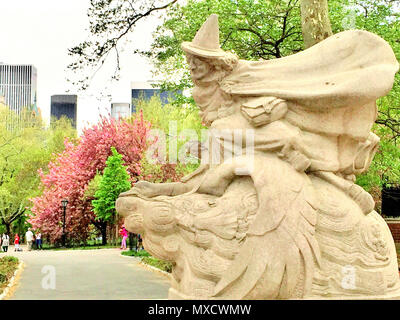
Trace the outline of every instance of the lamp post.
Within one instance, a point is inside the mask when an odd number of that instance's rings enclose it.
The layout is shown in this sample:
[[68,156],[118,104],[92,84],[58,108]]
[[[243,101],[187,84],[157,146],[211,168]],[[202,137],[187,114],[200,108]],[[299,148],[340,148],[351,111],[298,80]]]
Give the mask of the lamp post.
[[62,246],[65,247],[66,237],[65,229],[66,223],[66,210],[68,202],[68,200],[64,199],[61,202],[61,203],[63,210],[63,227],[62,242]]

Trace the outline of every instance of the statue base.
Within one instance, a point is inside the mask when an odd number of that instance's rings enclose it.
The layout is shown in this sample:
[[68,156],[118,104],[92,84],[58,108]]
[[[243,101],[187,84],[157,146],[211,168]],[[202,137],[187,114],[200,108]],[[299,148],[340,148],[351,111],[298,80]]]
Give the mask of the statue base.
[[[313,296],[305,297],[302,299],[288,299],[291,300],[400,300],[400,290],[396,290],[395,292],[389,294],[383,295],[370,296],[366,295],[354,296]],[[199,298],[197,297],[185,295],[179,292],[173,288],[170,288],[168,298],[170,300],[199,300]]]

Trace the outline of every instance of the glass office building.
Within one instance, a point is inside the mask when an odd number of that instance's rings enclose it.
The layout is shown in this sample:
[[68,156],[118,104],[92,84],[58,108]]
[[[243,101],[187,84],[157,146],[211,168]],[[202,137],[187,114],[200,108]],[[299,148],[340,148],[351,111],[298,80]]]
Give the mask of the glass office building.
[[13,65],[0,63],[0,94],[3,98],[4,104],[19,115],[20,115],[22,108],[28,108],[36,113],[38,112],[37,103],[37,69],[32,65]]
[[73,127],[76,128],[77,120],[77,99],[78,101],[77,95],[67,95],[55,95],[51,96],[51,121],[54,121],[54,119],[59,119],[64,116],[71,120]]

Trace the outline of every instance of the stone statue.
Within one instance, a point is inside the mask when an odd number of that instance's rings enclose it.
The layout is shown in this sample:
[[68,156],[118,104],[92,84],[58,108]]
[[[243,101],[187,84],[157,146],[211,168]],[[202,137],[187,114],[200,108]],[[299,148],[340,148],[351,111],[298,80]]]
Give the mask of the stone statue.
[[[194,85],[193,95],[204,121],[212,130],[225,132],[224,136],[211,132],[206,156],[201,158],[201,166],[181,182],[161,184],[139,182],[129,191],[121,194],[116,204],[117,211],[125,217],[125,225],[129,231],[142,234],[145,248],[154,256],[174,263],[172,285],[168,295],[172,299],[296,299],[319,298],[400,298],[399,272],[394,242],[386,223],[374,209],[374,201],[370,195],[354,183],[356,175],[367,170],[378,147],[379,138],[370,131],[377,115],[376,100],[391,91],[398,64],[392,49],[384,40],[369,32],[356,30],[339,33],[304,51],[284,58],[259,62],[239,60],[236,55],[219,48],[218,16],[212,14],[198,32],[192,42],[183,42]],[[235,154],[234,148],[246,149],[246,153]],[[246,138],[251,131],[252,140]]]

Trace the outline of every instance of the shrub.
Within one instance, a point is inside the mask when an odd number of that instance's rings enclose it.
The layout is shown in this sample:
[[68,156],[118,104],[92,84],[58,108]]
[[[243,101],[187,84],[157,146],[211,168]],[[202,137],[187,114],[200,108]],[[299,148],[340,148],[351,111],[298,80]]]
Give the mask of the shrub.
[[172,271],[173,264],[170,262],[162,260],[150,256],[148,257],[143,257],[142,260],[145,263],[149,265],[159,269],[166,272],[171,273]]
[[9,280],[10,280],[18,266],[19,260],[15,257],[10,256],[7,256],[0,258],[0,294],[2,291],[6,286]]
[[17,260],[19,259],[13,256],[6,256],[2,258],[1,257],[0,262],[11,263],[18,263],[19,260]]
[[7,278],[7,274],[3,272],[0,272],[0,284],[2,284],[6,282]]
[[151,255],[146,251],[144,250],[139,251],[131,250],[133,251],[130,250],[126,251],[122,251],[121,254],[125,256],[130,256],[143,257],[147,257]]

